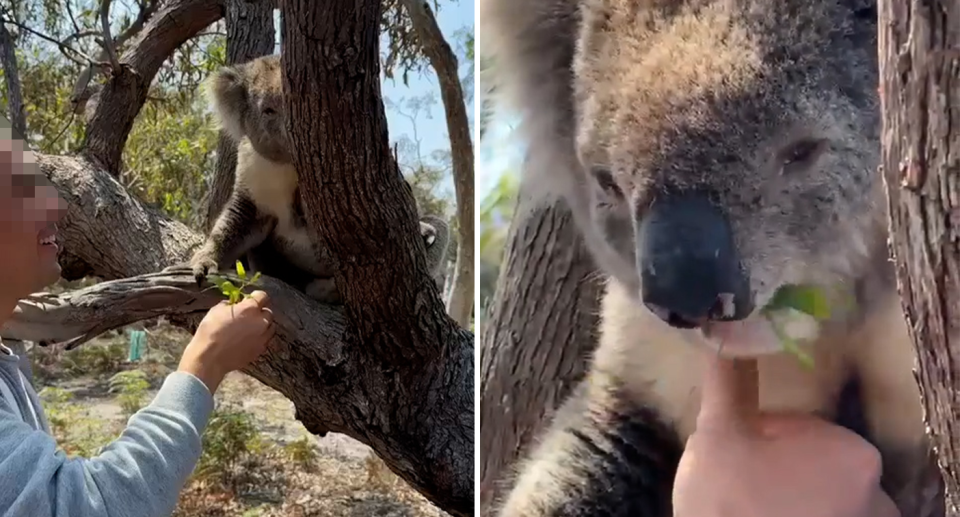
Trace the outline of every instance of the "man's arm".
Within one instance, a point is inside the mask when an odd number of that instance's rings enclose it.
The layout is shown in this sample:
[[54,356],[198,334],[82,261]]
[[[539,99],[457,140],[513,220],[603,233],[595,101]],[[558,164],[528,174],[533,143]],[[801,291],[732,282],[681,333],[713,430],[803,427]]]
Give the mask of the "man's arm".
[[181,489],[192,472],[201,453],[201,435],[213,408],[213,399],[207,387],[193,375],[177,371],[168,377],[152,402],[129,419],[127,428],[95,458],[68,458],[58,449],[54,438],[25,424],[0,399],[0,516],[5,517],[89,517],[166,517],[172,513],[177,503]]

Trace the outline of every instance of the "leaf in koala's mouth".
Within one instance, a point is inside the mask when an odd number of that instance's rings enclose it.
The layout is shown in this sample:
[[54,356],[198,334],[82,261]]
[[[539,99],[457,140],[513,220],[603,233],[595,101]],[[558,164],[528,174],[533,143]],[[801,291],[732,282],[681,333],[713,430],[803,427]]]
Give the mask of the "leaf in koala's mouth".
[[811,316],[818,320],[824,320],[830,317],[829,299],[824,289],[816,286],[786,285],[781,287],[776,291],[772,300],[763,308],[764,312],[770,313],[785,309],[793,309]]
[[786,285],[780,287],[775,293],[773,298],[761,311],[771,324],[785,351],[797,357],[801,364],[811,369],[814,365],[813,358],[800,348],[798,342],[784,330],[783,325],[776,321],[775,315],[796,311],[809,316],[818,322],[831,318],[830,298],[824,288],[811,285]]

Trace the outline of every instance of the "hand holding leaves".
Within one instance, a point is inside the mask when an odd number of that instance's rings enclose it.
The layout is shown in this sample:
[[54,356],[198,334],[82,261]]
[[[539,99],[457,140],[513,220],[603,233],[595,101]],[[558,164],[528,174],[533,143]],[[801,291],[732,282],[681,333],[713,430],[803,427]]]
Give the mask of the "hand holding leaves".
[[252,278],[248,280],[246,271],[239,259],[236,263],[236,270],[237,274],[241,280],[241,284],[238,286],[226,278],[212,275],[208,277],[211,282],[215,284],[228,299],[229,305],[234,305],[243,299],[250,297],[250,295],[242,290],[251,285],[255,285],[260,276],[259,272],[255,273]]

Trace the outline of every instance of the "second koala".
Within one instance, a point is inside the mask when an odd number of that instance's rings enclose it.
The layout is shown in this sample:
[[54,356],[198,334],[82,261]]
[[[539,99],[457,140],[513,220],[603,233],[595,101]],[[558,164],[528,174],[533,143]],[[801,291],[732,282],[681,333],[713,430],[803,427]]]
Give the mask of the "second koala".
[[[208,81],[208,94],[214,110],[224,129],[238,144],[234,189],[203,245],[192,257],[190,264],[198,281],[246,256],[252,270],[281,280],[320,302],[335,303],[341,301],[333,280],[334,272],[328,250],[311,242],[298,192],[298,174],[292,162],[283,114],[282,72],[279,54],[259,58],[240,65],[223,67]],[[444,262],[449,234],[448,226],[433,215],[421,219],[420,226],[427,253],[428,268],[434,278]]]

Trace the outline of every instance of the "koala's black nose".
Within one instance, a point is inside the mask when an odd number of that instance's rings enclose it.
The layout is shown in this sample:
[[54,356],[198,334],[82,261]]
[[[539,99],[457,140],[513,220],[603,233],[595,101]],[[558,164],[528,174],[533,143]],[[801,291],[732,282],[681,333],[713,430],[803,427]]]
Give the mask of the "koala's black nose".
[[712,203],[707,195],[702,193],[691,193],[657,198],[638,225],[638,267],[641,278],[641,299],[649,309],[669,324],[678,328],[695,328],[704,320],[737,320],[746,318],[753,310],[749,279],[742,267],[734,243],[731,226],[722,211]]

